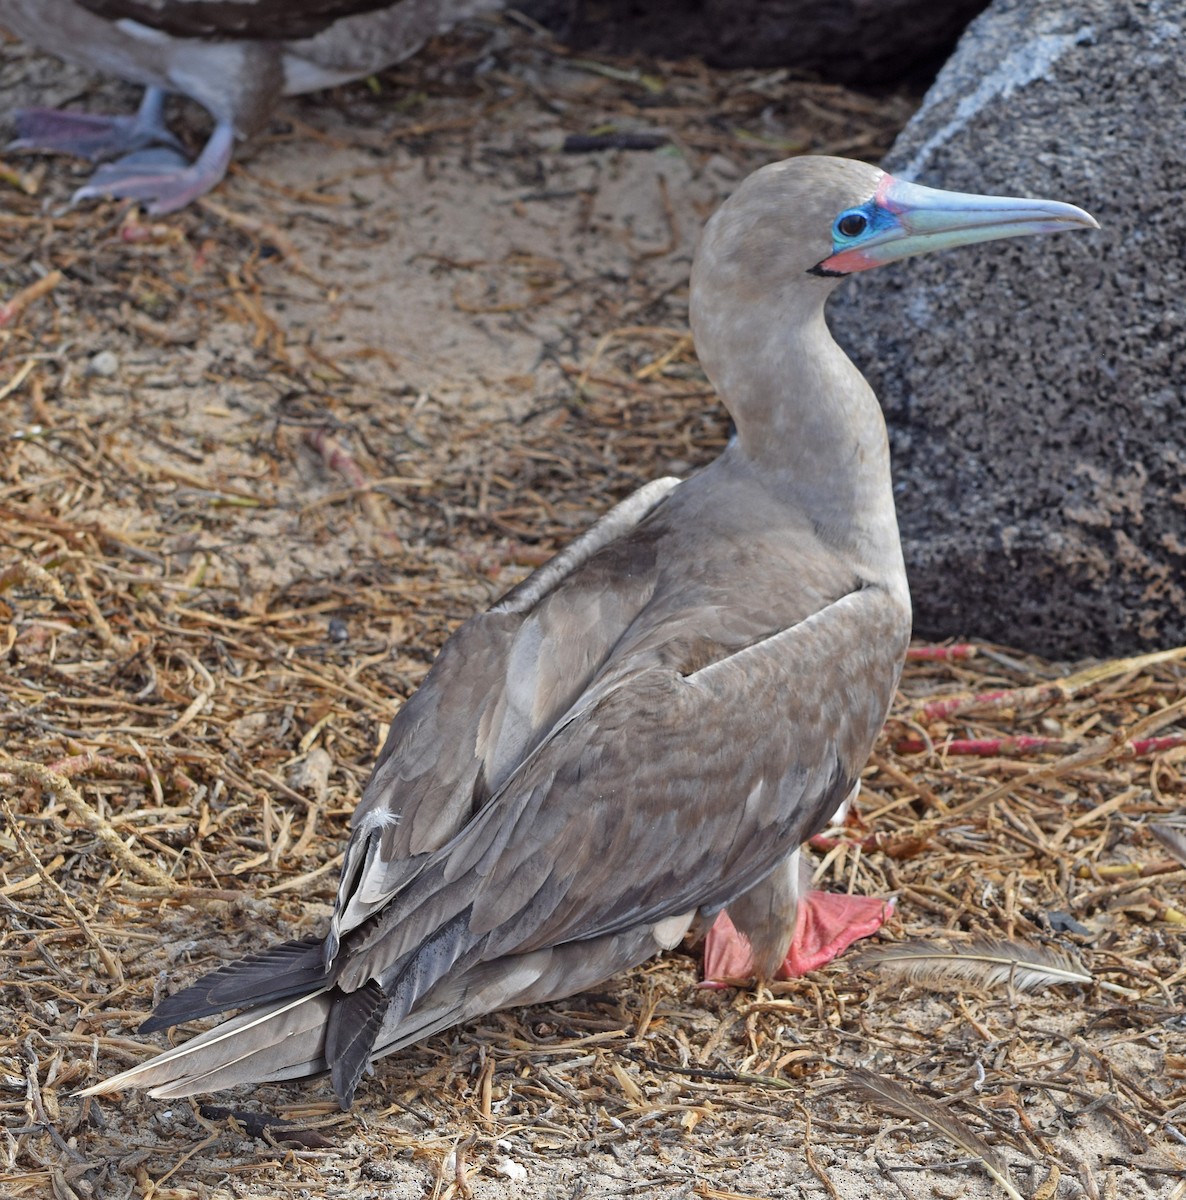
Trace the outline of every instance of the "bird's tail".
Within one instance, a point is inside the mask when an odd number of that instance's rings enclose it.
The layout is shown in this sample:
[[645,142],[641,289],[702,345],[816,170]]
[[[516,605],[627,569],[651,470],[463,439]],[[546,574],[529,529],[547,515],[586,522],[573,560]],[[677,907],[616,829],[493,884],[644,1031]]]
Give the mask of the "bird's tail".
[[[278,1082],[318,1075],[331,1069],[326,1054],[326,1036],[332,1010],[342,999],[341,993],[329,986],[310,994],[257,1007],[143,1063],[81,1091],[79,1095],[100,1095],[131,1088],[145,1088],[156,1099],[175,1099],[199,1093],[213,1092],[245,1083]],[[467,1015],[462,1002],[467,989],[464,984],[438,988],[427,1005],[403,1019],[398,1028],[385,1033],[372,1057],[386,1054],[427,1037],[458,1022]]]
[[323,988],[328,982],[319,939],[309,938],[280,944],[225,965],[161,1001],[140,1028],[140,1033],[148,1033],[236,1008],[253,1007],[288,999],[307,996]]
[[[409,956],[403,970],[396,972],[390,996],[374,978],[341,981],[325,964],[321,939],[289,942],[225,965],[164,1000],[140,1029],[149,1032],[238,1008],[248,1010],[195,1038],[82,1093],[101,1094],[128,1087],[145,1087],[156,1098],[176,1098],[194,1093],[217,1091],[237,1084],[288,1080],[331,1071],[339,1101],[348,1108],[362,1073],[380,1051],[376,1044],[382,1031],[384,1046],[395,1048],[455,1021],[465,986],[440,987],[436,1003],[412,1014],[422,997],[443,981],[457,961],[468,931],[464,914],[446,923]],[[463,968],[454,984],[465,978]]]
[[[83,1091],[81,1095],[99,1095],[130,1088],[146,1088],[155,1099],[174,1099],[250,1083],[287,1081],[329,1071],[327,1039],[335,1010],[347,1012],[345,1034],[358,1029],[363,1018],[348,1002],[353,993],[344,993],[321,976],[323,984],[300,995],[269,999],[185,1043]],[[409,1012],[400,1007],[386,1009],[380,1028],[361,1039],[365,1051],[358,1073],[372,1060],[419,1041],[464,1020],[509,1006],[545,1002],[591,987],[621,969],[645,960],[660,947],[675,944],[694,918],[692,911],[653,927],[644,925],[616,934],[478,963],[432,983]],[[175,1007],[181,1015],[225,1001],[235,990],[230,982],[237,971],[252,989],[262,984],[263,955],[243,965],[233,964],[177,994]],[[274,972],[273,991],[290,988],[307,965],[295,943],[274,951],[273,967],[290,966]],[[358,1076],[354,1075],[347,1091],[337,1088],[340,1100],[347,1107]]]
[[84,1096],[104,1094],[129,1088],[147,1088],[153,1098],[170,1099],[219,1090],[243,1083],[289,1080],[317,1074],[327,1069],[324,1054],[325,1032],[332,1001],[327,987],[311,993],[252,1009],[140,1065],[105,1080],[79,1093]]

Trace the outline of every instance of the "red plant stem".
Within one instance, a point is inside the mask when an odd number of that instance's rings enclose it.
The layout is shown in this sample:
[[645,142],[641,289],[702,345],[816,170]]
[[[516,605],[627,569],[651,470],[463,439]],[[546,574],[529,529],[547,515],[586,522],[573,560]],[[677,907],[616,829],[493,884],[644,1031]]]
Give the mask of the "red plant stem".
[[[978,739],[955,739],[935,744],[934,748],[948,754],[974,756],[994,756],[1029,753],[1051,749],[1069,750],[1073,748],[1072,743],[1056,738],[1021,735],[1020,736]],[[898,740],[894,749],[899,753],[920,753],[927,749],[925,742],[917,737]]]
[[967,710],[995,709],[1041,705],[1060,699],[1065,694],[1059,684],[1043,684],[1035,686],[986,692],[970,696],[941,698],[924,704],[915,715],[916,720],[926,722],[948,717]]
[[[1076,748],[1076,743],[1054,738],[1021,735],[1012,737],[977,739],[954,739],[934,744],[932,748],[949,755],[982,756],[1003,756],[1053,750],[1069,751]],[[1127,744],[1131,753],[1136,756],[1145,756],[1186,745],[1186,733],[1131,740]],[[929,747],[921,738],[904,738],[895,743],[895,752],[902,754],[922,753]]]
[[1186,745],[1186,734],[1174,734],[1129,741],[1129,745],[1134,755],[1138,756],[1156,753]]
[[354,458],[325,427],[307,429],[305,436],[306,443],[318,453],[328,468],[341,474],[353,488],[362,489],[366,487],[368,481]]
[[818,834],[809,839],[808,844],[812,849],[823,852],[827,852],[841,844],[853,846],[863,845],[860,839],[836,838]]
[[914,646],[909,648],[907,652],[907,661],[925,661],[940,662],[964,660],[975,657],[978,653],[978,649],[975,645],[958,643],[945,646]]

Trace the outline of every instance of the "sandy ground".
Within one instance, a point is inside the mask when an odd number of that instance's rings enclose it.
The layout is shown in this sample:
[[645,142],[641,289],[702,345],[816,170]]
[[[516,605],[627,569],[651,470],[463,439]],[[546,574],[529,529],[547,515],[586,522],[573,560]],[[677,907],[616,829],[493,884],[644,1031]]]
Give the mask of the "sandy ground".
[[[580,63],[513,26],[473,25],[380,81],[289,103],[208,203],[155,223],[113,205],[66,210],[87,169],[74,161],[8,156],[0,173],[0,302],[60,270],[58,283],[0,330],[0,746],[71,777],[94,819],[0,760],[4,1010],[0,1031],[1,1195],[71,1197],[702,1197],[983,1197],[1004,1194],[971,1155],[909,1114],[869,1103],[845,1071],[862,1066],[907,1083],[993,1143],[1025,1196],[1183,1197],[1183,999],[1178,909],[1183,879],[1139,823],[1181,804],[1174,752],[1137,764],[1116,747],[1028,784],[1023,815],[935,816],[1029,768],[1008,757],[965,769],[882,745],[866,782],[866,805],[899,840],[829,855],[822,877],[834,887],[902,895],[890,938],[1052,937],[1042,915],[1065,907],[1087,924],[1075,945],[1104,984],[1025,995],[1012,986],[908,987],[846,962],[768,995],[697,990],[695,954],[679,951],[575,1001],[491,1017],[383,1063],[344,1117],[320,1083],[216,1098],[236,1111],[274,1113],[315,1134],[256,1137],[212,1110],[142,1099],[80,1103],[73,1090],[141,1056],[132,1032],[157,992],[264,941],[312,932],[328,911],[344,827],[395,704],[415,686],[448,631],[643,479],[692,468],[723,445],[727,421],[697,371],[686,334],[686,277],[698,225],[750,168],[804,149],[877,158],[911,110],[912,97],[868,98],[770,73],[713,73],[694,63]],[[998,714],[1107,734],[1149,720],[1186,690],[1181,667],[1172,662],[1108,674],[1108,699]],[[0,49],[0,94],[9,102],[130,109],[136,94],[10,44]],[[1034,684],[1066,671],[1004,657],[984,668],[938,665],[908,673],[899,722],[931,691]],[[668,133],[656,150],[564,154],[564,136],[602,130]],[[178,123],[197,144],[203,117],[179,105]],[[132,849],[129,864],[95,830],[103,825]]]

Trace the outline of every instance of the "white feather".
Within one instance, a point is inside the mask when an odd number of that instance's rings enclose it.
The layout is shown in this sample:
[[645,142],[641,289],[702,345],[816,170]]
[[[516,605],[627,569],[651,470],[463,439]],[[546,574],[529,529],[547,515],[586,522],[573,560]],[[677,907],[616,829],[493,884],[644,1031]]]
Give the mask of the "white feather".
[[888,970],[907,982],[925,985],[968,984],[991,987],[1007,983],[1026,992],[1058,984],[1091,984],[1095,977],[1071,954],[1045,946],[1001,940],[979,940],[963,946],[944,948],[921,942],[879,947],[864,952],[855,960],[858,965]]

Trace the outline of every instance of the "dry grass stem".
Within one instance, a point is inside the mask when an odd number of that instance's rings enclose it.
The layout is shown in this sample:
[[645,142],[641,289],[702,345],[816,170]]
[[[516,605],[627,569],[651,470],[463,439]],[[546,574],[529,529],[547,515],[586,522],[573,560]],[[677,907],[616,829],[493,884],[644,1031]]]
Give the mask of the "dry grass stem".
[[57,773],[38,763],[16,759],[0,750],[0,775],[6,774],[17,780],[22,780],[50,793],[65,803],[73,815],[102,840],[114,859],[122,866],[155,886],[171,890],[175,885],[171,877],[150,862],[145,861],[132,852],[108,820],[95,811],[79,794],[66,776]]

